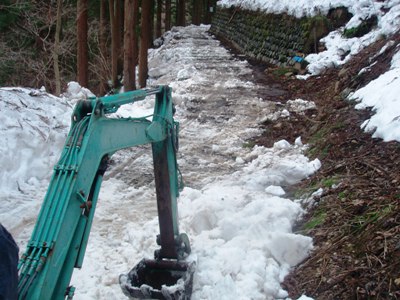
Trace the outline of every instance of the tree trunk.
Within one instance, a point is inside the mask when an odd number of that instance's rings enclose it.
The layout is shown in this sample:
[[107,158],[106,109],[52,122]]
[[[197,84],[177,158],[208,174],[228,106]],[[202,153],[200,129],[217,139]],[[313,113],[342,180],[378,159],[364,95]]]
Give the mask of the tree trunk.
[[157,4],[156,19],[156,38],[157,38],[161,37],[162,33],[162,25],[161,27],[162,19],[162,0],[157,0]]
[[186,24],[186,19],[185,21],[186,15],[186,5],[185,0],[177,0],[177,26],[185,26]]
[[111,46],[112,50],[111,51],[111,61],[112,67],[111,65],[112,84],[113,88],[115,88],[119,86],[118,79],[118,67],[119,45],[119,25],[116,14],[116,2],[120,1],[118,0],[109,0],[110,24],[111,22],[111,41],[112,39]]
[[134,0],[134,32],[133,36],[134,42],[134,50],[133,54],[134,60],[134,64],[135,68],[138,64],[139,62],[139,40],[140,20],[139,15],[140,5],[140,1],[138,0]]
[[166,0],[165,9],[165,31],[169,31],[171,28],[171,0]]
[[88,29],[88,0],[78,0],[77,5],[77,66],[77,75],[78,83],[83,87],[88,87],[88,45],[87,41]]
[[155,37],[155,30],[154,26],[155,24],[154,20],[155,12],[154,5],[155,1],[153,0],[142,0],[145,1],[149,1],[151,6],[150,11],[150,19],[149,17],[150,23],[150,37],[149,41],[148,48],[151,48],[152,47],[152,43]]
[[125,14],[124,19],[124,29],[125,27],[124,34],[124,87],[125,91],[130,91],[135,89],[135,73],[134,50],[134,43],[135,45],[134,36],[135,25],[134,14],[134,0],[125,0],[124,13]]
[[55,39],[53,53],[54,70],[56,89],[55,93],[58,97],[61,93],[61,78],[59,66],[59,62],[60,40],[61,27],[62,9],[62,0],[58,0],[57,3],[57,13],[56,20],[57,18],[56,26]]
[[195,25],[200,25],[200,24],[202,20],[203,2],[203,0],[193,0],[192,6],[193,4],[192,19],[192,23]]
[[142,88],[146,87],[146,82],[148,74],[148,49],[150,38],[151,31],[150,28],[150,21],[152,5],[153,1],[149,0],[142,0],[141,23],[140,43],[139,60],[139,86]]
[[118,32],[117,39],[118,58],[117,61],[117,71],[120,76],[123,72],[123,50],[124,22],[123,11],[124,5],[123,7],[124,0],[115,0],[115,10],[116,22],[116,26],[118,29],[117,34]]
[[100,10],[99,31],[99,39],[100,57],[100,61],[102,65],[100,66],[101,74],[99,74],[99,94],[103,96],[106,92],[108,87],[107,83],[108,73],[107,71],[108,59],[106,41],[106,18],[107,20],[106,14],[107,0],[101,0],[100,6]]

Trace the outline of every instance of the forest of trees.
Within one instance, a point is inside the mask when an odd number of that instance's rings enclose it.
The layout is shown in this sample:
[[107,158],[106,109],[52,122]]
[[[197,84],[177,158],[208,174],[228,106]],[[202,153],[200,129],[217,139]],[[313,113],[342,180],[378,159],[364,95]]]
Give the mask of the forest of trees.
[[216,7],[216,0],[2,0],[0,6],[0,86],[23,86],[39,88],[44,85],[47,90],[57,95],[61,94],[69,81],[78,81],[82,86],[87,87],[100,96],[112,90],[116,90],[123,86],[125,91],[145,87],[148,72],[147,61],[148,48],[152,46],[154,40],[161,37],[164,32],[170,30],[172,26],[184,26],[188,24],[209,24]]

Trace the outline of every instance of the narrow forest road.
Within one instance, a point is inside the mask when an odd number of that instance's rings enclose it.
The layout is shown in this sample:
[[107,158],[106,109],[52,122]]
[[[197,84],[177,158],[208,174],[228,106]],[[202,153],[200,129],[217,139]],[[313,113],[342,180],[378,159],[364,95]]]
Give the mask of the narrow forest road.
[[[192,299],[268,299],[285,298],[288,294],[279,286],[291,268],[306,258],[312,248],[312,238],[292,233],[292,226],[303,213],[300,204],[284,197],[285,188],[309,176],[320,168],[319,159],[311,161],[302,154],[306,148],[298,138],[294,145],[278,140],[271,148],[253,146],[248,140],[263,133],[260,124],[274,111],[277,105],[267,100],[283,93],[274,86],[259,86],[248,63],[235,58],[210,35],[206,26],[176,27],[166,34],[160,47],[149,52],[149,85],[169,84],[172,88],[176,111],[175,119],[180,122],[180,148],[177,159],[186,185],[178,199],[180,230],[188,234],[192,247],[192,254],[188,259],[196,262]],[[125,299],[118,283],[119,274],[128,272],[143,256],[151,257],[157,248],[156,239],[158,228],[151,151],[148,145],[118,152],[114,155],[102,187],[88,246],[82,269],[75,271],[71,282],[76,288],[75,299]],[[44,195],[46,180],[34,180],[27,176],[18,175],[24,190],[15,189],[5,196],[1,211],[6,226],[11,228],[23,252]],[[153,111],[154,98],[125,106],[118,110],[117,115],[134,117],[150,115]],[[47,125],[39,115],[34,125],[57,135],[58,140],[64,138],[68,118],[63,118],[63,131],[57,131]],[[34,160],[48,173],[49,152],[41,151],[44,155],[24,156],[28,160]],[[20,119],[39,113],[24,106],[10,95],[10,107],[21,107]],[[17,138],[24,129],[22,125],[9,139],[22,144],[14,150],[26,153],[24,144]],[[41,143],[55,151],[59,145]],[[28,90],[25,102],[34,100]],[[62,107],[60,99],[53,104]]]
[[254,83],[252,70],[246,61],[236,59],[215,39],[206,31],[206,27],[189,26],[185,28],[173,29],[165,38],[164,46],[152,52],[150,58],[150,83],[157,85],[170,85],[173,90],[174,101],[177,105],[177,119],[182,123],[180,135],[181,145],[181,160],[182,172],[185,176],[186,186],[197,187],[204,185],[204,179],[210,178],[231,173],[236,170],[238,164],[234,161],[250,151],[242,146],[247,140],[262,133],[257,121],[270,112],[271,103],[258,97],[258,92],[261,87]]
[[[270,148],[259,147],[246,144],[249,139],[262,133],[258,122],[271,112],[274,104],[259,97],[261,87],[256,84],[249,63],[235,58],[210,35],[206,26],[177,27],[165,35],[162,46],[149,52],[150,85],[169,84],[173,89],[173,96],[176,107],[176,120],[180,122],[180,149],[178,155],[178,162],[186,186],[179,199],[180,230],[189,234],[192,246],[191,259],[197,262],[192,299],[269,299],[286,297],[286,292],[279,286],[289,269],[307,256],[312,246],[311,238],[291,233],[291,226],[302,213],[301,205],[283,197],[284,192],[281,186],[292,184],[310,175],[321,166],[318,160],[310,161],[302,155],[303,147],[299,141],[295,146],[283,141]],[[74,274],[73,283],[77,286],[77,299],[111,299],[124,298],[117,284],[118,274],[127,272],[145,255],[151,258],[156,247],[155,240],[158,229],[150,148],[146,146],[116,153],[102,189],[83,269]],[[136,103],[120,112],[121,115],[141,112],[145,115],[152,112],[152,100],[141,103]],[[273,87],[267,87],[275,96],[283,92]]]
[[[366,16],[377,16],[377,27],[359,38],[344,38],[341,30],[331,32],[325,40],[327,50],[307,57],[309,71],[314,74],[329,66],[322,74],[303,80],[278,75],[283,69],[272,69],[260,63],[250,64],[241,56],[230,52],[208,32],[209,26],[174,27],[155,43],[158,47],[149,50],[149,70],[148,87],[170,85],[176,111],[174,120],[180,123],[178,163],[185,184],[178,200],[179,230],[188,234],[193,252],[186,259],[196,264],[191,299],[289,300],[320,299],[343,299],[372,297],[395,298],[400,295],[399,240],[400,158],[398,141],[386,142],[376,138],[398,137],[397,84],[400,63],[398,0],[372,4],[346,5],[354,15],[347,25],[348,29]],[[73,105],[92,94],[75,82],[69,82],[67,91],[58,98],[48,93],[45,88],[0,87],[0,220],[15,238],[22,256],[30,239],[54,166],[57,162],[68,133]],[[159,229],[151,146],[145,145],[119,151],[113,155],[102,185],[82,269],[74,271],[71,282],[76,288],[74,300],[126,299],[119,285],[119,275],[129,272],[143,257],[153,258]],[[149,97],[144,101],[121,106],[110,118],[152,118],[154,99]],[[316,4],[304,4],[285,5],[285,11],[295,8],[314,15]],[[382,131],[366,132],[382,121]],[[330,9],[329,0],[319,12]],[[67,235],[74,228],[60,228]],[[81,210],[67,212],[81,214]],[[52,207],[58,207],[56,198]]]

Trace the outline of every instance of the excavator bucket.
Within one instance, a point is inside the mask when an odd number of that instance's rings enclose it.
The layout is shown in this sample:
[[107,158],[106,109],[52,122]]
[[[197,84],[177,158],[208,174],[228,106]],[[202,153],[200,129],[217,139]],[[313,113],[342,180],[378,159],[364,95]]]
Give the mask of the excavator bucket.
[[194,270],[194,262],[190,263],[172,260],[155,260],[143,259],[127,274],[120,275],[120,285],[124,294],[130,298],[137,299],[153,299],[184,300],[189,300],[191,296]]

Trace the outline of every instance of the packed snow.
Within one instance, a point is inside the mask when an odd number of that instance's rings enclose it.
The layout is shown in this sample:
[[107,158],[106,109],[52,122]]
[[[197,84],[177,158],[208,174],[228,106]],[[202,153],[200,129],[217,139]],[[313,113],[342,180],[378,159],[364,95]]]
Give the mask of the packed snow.
[[[152,85],[169,83],[174,89],[173,96],[176,101],[176,119],[181,123],[179,163],[186,184],[178,201],[180,229],[189,235],[193,253],[188,259],[196,262],[192,299],[271,299],[288,297],[280,284],[291,268],[308,256],[312,248],[312,239],[292,232],[292,226],[303,213],[300,204],[285,197],[285,188],[311,175],[320,168],[319,159],[311,161],[302,154],[306,147],[298,139],[295,144],[278,140],[272,148],[244,146],[246,139],[261,133],[257,120],[272,111],[270,103],[258,97],[258,85],[242,79],[252,75],[247,62],[235,59],[208,34],[206,26],[176,28],[165,36],[164,45],[150,53],[150,81]],[[75,299],[125,299],[117,281],[119,275],[127,272],[143,257],[151,258],[156,247],[155,238],[158,232],[158,225],[151,162],[151,149],[145,146],[119,152],[115,155],[106,180],[103,184],[83,268],[74,272],[72,282],[77,288]],[[1,148],[2,170],[0,216],[2,222],[12,233],[23,251],[28,241],[55,162],[68,132],[73,103],[92,94],[71,82],[63,98],[57,98],[42,91],[18,88],[0,88],[2,118],[1,133],[4,142]],[[154,98],[124,106],[117,113],[120,117],[152,114]]]
[[[257,85],[244,79],[252,77],[247,62],[235,59],[214,39],[208,35],[206,26],[191,26],[184,28],[175,28],[165,35],[160,48],[150,51],[150,85],[170,84],[177,110],[176,119],[181,123],[179,163],[186,184],[178,201],[180,229],[189,235],[193,254],[188,258],[196,262],[196,269],[192,299],[285,299],[288,293],[279,286],[291,268],[302,261],[312,250],[312,239],[292,232],[292,226],[304,213],[298,202],[285,197],[287,187],[311,175],[321,167],[318,159],[311,161],[302,154],[308,146],[302,144],[300,137],[292,144],[287,141],[277,141],[272,148],[246,146],[246,140],[259,134],[261,130],[257,124],[268,118],[290,117],[290,109],[302,111],[315,108],[315,104],[302,99],[295,99],[275,115],[271,104],[259,97]],[[12,232],[22,252],[27,244],[52,172],[52,166],[56,163],[69,129],[71,109],[78,98],[91,96],[90,92],[72,82],[63,97],[58,98],[46,93],[44,89],[0,88],[0,132],[3,143],[0,147],[0,219],[2,224]],[[125,299],[118,284],[118,275],[127,272],[143,257],[151,257],[156,247],[155,236],[159,233],[151,161],[151,149],[145,146],[118,152],[114,157],[102,189],[82,270],[74,271],[72,282],[77,288],[75,299]],[[354,16],[346,27],[356,26],[358,18],[377,13],[379,21],[378,28],[360,39],[343,39],[340,30],[325,37],[327,51],[307,57],[310,72],[315,75],[326,67],[342,65],[353,55],[383,34],[390,34],[399,28],[399,1],[284,1],[227,1],[219,1],[223,5],[235,4],[250,9],[262,9],[271,12],[286,12],[298,16],[326,13],[329,8],[347,4]],[[391,70],[350,96],[359,103],[356,108],[372,107],[377,113],[362,126],[385,140],[400,140],[398,82],[400,63],[399,53],[393,58]],[[152,113],[153,99],[124,106],[116,113],[120,116],[147,116]],[[383,6],[390,10],[385,14],[380,11]],[[342,57],[348,50],[350,55]],[[311,299],[303,295],[300,299]]]

